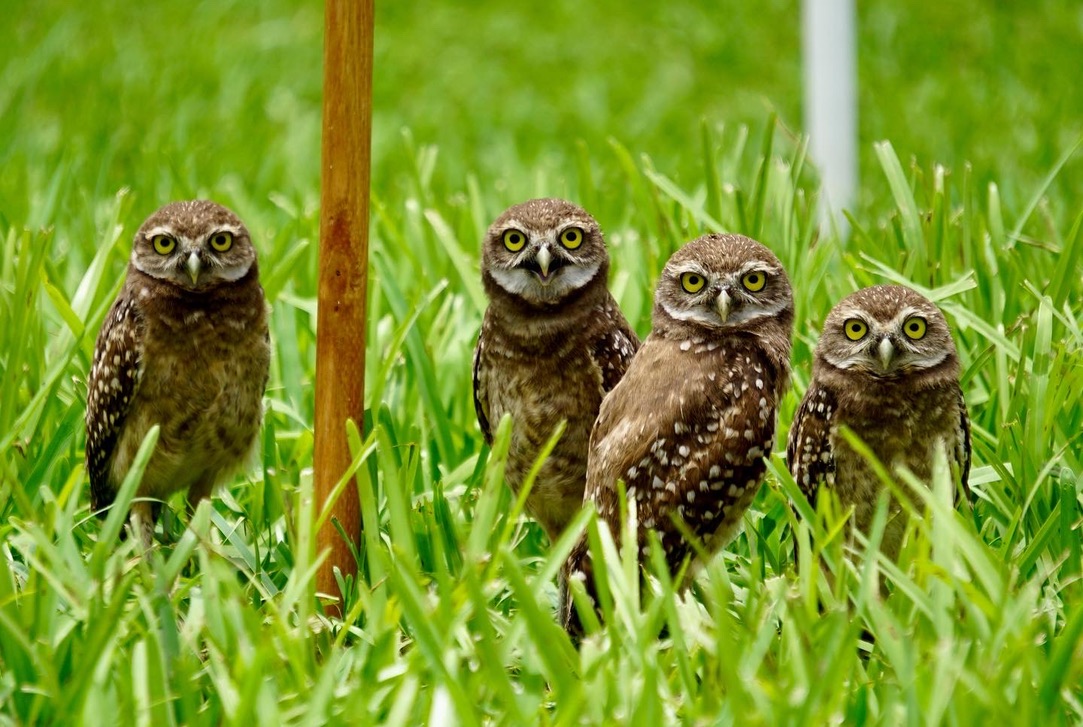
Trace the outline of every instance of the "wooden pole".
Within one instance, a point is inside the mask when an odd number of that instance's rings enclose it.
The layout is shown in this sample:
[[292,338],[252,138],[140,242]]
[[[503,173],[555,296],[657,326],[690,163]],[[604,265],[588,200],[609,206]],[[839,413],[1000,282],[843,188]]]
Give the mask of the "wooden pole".
[[[317,509],[323,507],[326,499],[351,462],[345,431],[346,419],[363,424],[371,139],[371,97],[373,54],[373,0],[326,0],[325,13],[321,199],[314,449],[314,485]],[[318,572],[317,587],[321,593],[339,594],[332,570],[337,566],[345,575],[357,572],[350,548],[334,526],[335,519],[355,546],[359,543],[361,518],[357,488],[347,485],[335,504],[331,517],[317,535],[317,548],[331,551]]]

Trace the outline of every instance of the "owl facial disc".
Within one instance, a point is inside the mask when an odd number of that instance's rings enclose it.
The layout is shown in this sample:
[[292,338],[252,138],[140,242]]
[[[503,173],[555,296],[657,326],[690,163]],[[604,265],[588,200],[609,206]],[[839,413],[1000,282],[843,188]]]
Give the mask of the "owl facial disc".
[[483,282],[491,293],[498,289],[530,307],[548,307],[561,302],[599,278],[604,285],[608,269],[608,258],[603,237],[597,223],[586,211],[567,201],[553,198],[527,200],[504,211],[489,228],[482,246],[482,264]]
[[826,363],[838,369],[862,373],[879,380],[890,380],[937,367],[952,355],[954,350],[942,313],[931,303],[912,290],[898,286],[874,286],[853,294],[836,305],[825,321],[823,343],[818,354]]
[[136,269],[156,279],[173,285],[187,292],[202,293],[222,285],[238,281],[248,275],[256,261],[256,254],[244,225],[226,208],[208,207],[201,201],[176,203],[178,209],[187,210],[193,219],[182,224],[163,217],[163,211],[151,217],[136,234],[132,252],[131,263]]
[[550,303],[558,300],[592,280],[598,272],[600,265],[597,261],[581,263],[562,252],[552,253],[547,240],[538,245],[535,252],[525,251],[522,256],[513,260],[510,267],[494,267],[490,270],[493,279],[506,291],[535,303]]
[[562,258],[554,258],[549,251],[548,245],[542,245],[535,257],[524,261],[520,266],[534,273],[543,285],[549,285],[556,276],[560,269],[564,267],[566,263]]

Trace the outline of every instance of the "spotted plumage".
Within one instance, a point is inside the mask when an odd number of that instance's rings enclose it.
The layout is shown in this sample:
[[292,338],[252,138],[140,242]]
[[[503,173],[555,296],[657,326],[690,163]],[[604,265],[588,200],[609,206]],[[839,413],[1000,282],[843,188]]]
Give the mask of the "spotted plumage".
[[604,395],[620,380],[639,343],[607,288],[608,256],[599,225],[587,212],[566,200],[537,198],[509,208],[489,228],[482,249],[482,279],[491,303],[485,313],[475,353],[473,369],[475,411],[484,436],[491,444],[493,428],[506,413],[512,417],[512,433],[505,474],[506,483],[517,493],[542,448],[561,421],[566,421],[565,433],[540,470],[527,501],[527,509],[553,540],[582,506],[589,434]]
[[141,537],[149,544],[155,509],[148,500],[161,500],[177,490],[187,490],[191,505],[209,494],[215,483],[239,468],[254,448],[262,419],[262,397],[268,375],[270,353],[266,305],[259,281],[256,253],[244,224],[230,211],[213,202],[203,200],[168,204],[149,217],[136,233],[125,283],[99,332],[88,382],[86,457],[92,508],[104,517],[146,433],[156,424],[160,426],[159,440],[139,486],[133,512],[140,519]]
[[[928,483],[936,445],[942,442],[959,473],[961,486],[965,491],[970,465],[970,437],[967,410],[959,384],[960,364],[948,326],[938,307],[918,293],[903,286],[882,285],[860,290],[839,302],[827,317],[815,352],[812,379],[791,427],[787,451],[788,466],[805,495],[812,503],[823,488],[835,491],[844,507],[854,507],[853,524],[864,532],[870,527],[882,485],[865,459],[853,450],[840,435],[839,428],[844,424],[866,444],[881,462],[894,471],[904,466]],[[898,552],[906,523],[902,517],[891,517],[882,542],[882,550],[893,558]],[[898,513],[898,505],[892,502],[892,513]]]
[[[688,243],[671,257],[662,273],[655,296],[653,329],[621,381],[604,401],[592,435],[585,496],[618,542],[621,527],[617,480],[624,481],[628,498],[636,503],[641,555],[646,552],[648,530],[658,533],[670,568],[675,572],[691,549],[673,521],[679,518],[710,551],[724,546],[736,533],[742,516],[759,489],[774,442],[777,404],[787,388],[793,314],[792,290],[779,259],[766,246],[740,235],[710,234]],[[593,569],[585,541],[577,544],[566,566],[569,577],[582,579],[589,593],[593,593]],[[578,629],[577,615],[569,604],[564,614],[565,625],[574,632]]]

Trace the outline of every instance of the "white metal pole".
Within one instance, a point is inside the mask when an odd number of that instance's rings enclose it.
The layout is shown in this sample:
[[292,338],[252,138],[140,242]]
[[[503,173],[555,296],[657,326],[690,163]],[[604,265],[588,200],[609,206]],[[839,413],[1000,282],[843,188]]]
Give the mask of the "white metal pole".
[[844,221],[838,213],[853,203],[857,184],[857,162],[856,57],[855,12],[853,0],[802,0],[804,98],[805,128],[810,137],[810,155],[821,171],[824,198],[821,202],[821,220],[827,222],[833,219],[845,228]]

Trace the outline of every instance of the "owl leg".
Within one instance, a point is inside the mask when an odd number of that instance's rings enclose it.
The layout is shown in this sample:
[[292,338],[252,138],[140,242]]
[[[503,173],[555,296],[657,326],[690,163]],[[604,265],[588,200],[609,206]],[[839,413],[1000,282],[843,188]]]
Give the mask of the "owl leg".
[[570,609],[574,609],[574,605],[571,602],[571,595],[569,590],[566,570],[562,567],[558,572],[557,577],[557,589],[558,593],[557,606],[557,614],[562,623],[566,620],[566,615]]
[[155,521],[154,503],[145,501],[139,501],[132,504],[130,521],[133,532],[137,534],[143,546],[144,550],[149,551],[153,544],[153,533]]
[[189,516],[193,515],[197,507],[202,500],[209,497],[212,491],[215,479],[205,476],[195,482],[189,489],[187,495],[187,508]]

